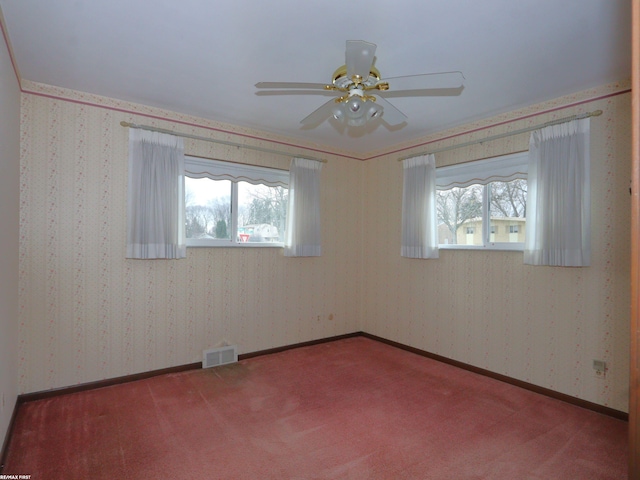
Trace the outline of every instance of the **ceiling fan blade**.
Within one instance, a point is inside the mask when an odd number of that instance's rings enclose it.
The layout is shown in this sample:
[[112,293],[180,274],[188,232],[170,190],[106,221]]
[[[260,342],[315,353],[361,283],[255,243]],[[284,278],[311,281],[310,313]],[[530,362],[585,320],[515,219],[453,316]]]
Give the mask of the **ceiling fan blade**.
[[382,83],[388,83],[389,87],[389,91],[406,90],[448,89],[453,89],[463,87],[465,78],[461,72],[458,71],[454,72],[449,72],[426,74],[407,76],[393,77],[384,79]]
[[254,93],[257,96],[304,96],[308,95],[334,97],[336,96],[335,92],[326,90],[318,90],[314,89],[310,90],[300,89],[293,89],[289,90],[283,89],[274,89],[272,90],[259,90]]
[[331,115],[333,108],[336,104],[335,99],[332,99],[322,105],[302,120],[300,123],[306,126],[313,125],[318,125],[328,118]]
[[350,80],[355,75],[357,75],[364,79],[368,78],[374,61],[376,48],[375,44],[363,41],[350,40],[346,42],[346,59],[347,75]]
[[[416,97],[432,97],[455,96],[460,96],[464,88],[465,87],[460,87],[456,88],[427,89],[415,90],[403,90],[385,91],[380,93],[385,99]],[[262,93],[267,93],[265,92],[257,92],[257,94]]]
[[324,89],[328,84],[320,83],[315,83],[293,82],[259,82],[255,84],[255,88],[278,89]]
[[404,114],[389,102],[379,95],[374,95],[378,104],[383,108],[382,119],[390,125],[397,125],[406,121],[408,117]]

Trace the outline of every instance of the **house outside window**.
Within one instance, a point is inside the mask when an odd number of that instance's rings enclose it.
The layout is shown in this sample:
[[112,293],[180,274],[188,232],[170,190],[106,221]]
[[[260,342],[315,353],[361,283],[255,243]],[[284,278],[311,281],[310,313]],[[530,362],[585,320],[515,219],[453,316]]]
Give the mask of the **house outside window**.
[[437,173],[437,204],[439,247],[444,248],[523,250],[526,224],[527,164],[528,160],[527,151],[514,154],[438,168]]
[[242,247],[283,247],[287,203],[289,171],[242,164],[185,156],[185,207],[187,247],[217,247],[221,246]]

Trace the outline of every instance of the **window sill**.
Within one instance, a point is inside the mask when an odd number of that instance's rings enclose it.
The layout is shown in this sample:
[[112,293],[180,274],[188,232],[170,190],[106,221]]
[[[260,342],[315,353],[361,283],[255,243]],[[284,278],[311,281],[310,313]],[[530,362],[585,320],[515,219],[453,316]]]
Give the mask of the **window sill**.
[[253,243],[244,243],[222,242],[206,242],[198,242],[196,243],[187,243],[187,248],[284,248],[284,244],[275,242]]
[[487,251],[511,251],[524,252],[524,244],[515,244],[497,243],[495,244],[489,244],[484,246],[476,245],[454,245],[448,244],[438,245],[439,250],[464,250]]

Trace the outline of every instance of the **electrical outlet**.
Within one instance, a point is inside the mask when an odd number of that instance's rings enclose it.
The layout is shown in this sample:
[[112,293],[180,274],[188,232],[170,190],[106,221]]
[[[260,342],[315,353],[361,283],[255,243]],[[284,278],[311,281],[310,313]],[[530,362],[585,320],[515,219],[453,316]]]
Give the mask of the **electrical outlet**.
[[606,377],[606,373],[607,369],[606,362],[601,360],[595,360],[594,358],[593,363],[593,367],[595,374],[596,378],[600,378],[602,379]]

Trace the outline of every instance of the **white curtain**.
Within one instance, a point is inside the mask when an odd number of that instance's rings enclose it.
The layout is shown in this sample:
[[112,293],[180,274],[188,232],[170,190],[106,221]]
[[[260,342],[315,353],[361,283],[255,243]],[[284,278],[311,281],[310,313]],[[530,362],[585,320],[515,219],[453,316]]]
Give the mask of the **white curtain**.
[[146,259],[165,259],[186,258],[184,191],[184,150],[182,138],[160,133],[131,128],[129,139],[129,171],[127,223],[127,258]]
[[410,158],[403,161],[404,176],[403,187],[402,216],[402,235],[401,256],[412,258],[439,258],[438,246],[436,200],[436,177],[435,158],[433,154]]
[[321,256],[320,191],[320,174],[322,163],[317,161],[300,158],[294,158],[291,163],[290,172],[284,255],[292,257]]
[[588,118],[547,127],[532,132],[530,139],[528,178],[527,216],[524,260],[525,264],[581,267],[590,265],[591,244],[590,237],[590,122]]

